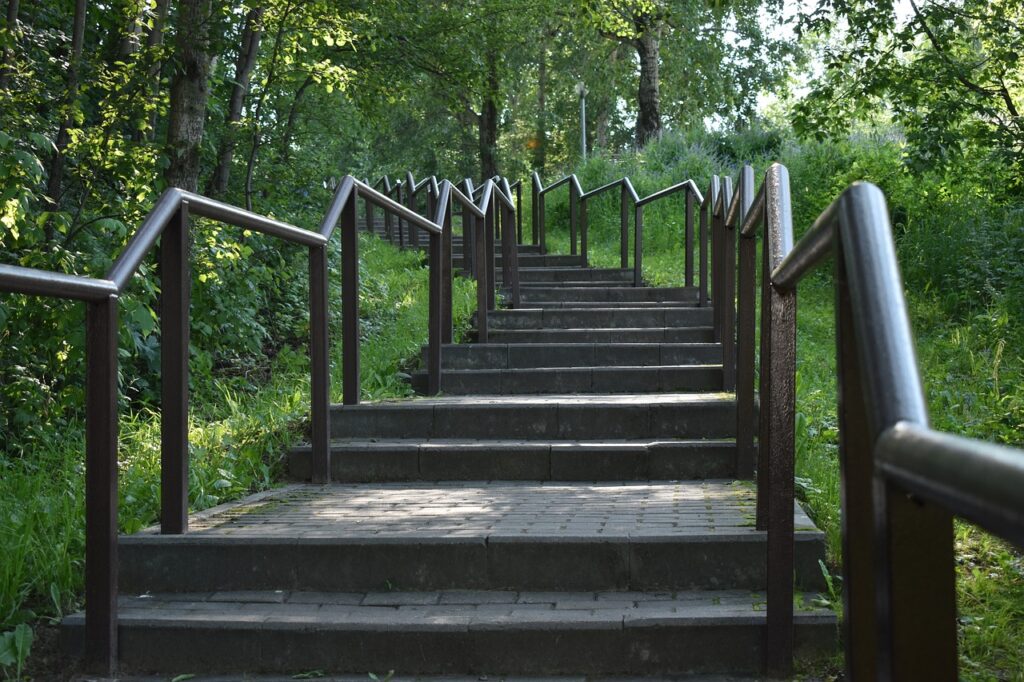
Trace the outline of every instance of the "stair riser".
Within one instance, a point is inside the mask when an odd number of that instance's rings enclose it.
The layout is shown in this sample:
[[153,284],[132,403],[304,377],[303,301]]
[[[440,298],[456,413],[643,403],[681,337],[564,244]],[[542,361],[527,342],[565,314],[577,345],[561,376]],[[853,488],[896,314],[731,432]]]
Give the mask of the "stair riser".
[[575,281],[592,281],[599,280],[621,282],[633,282],[633,270],[577,268],[528,268],[520,266],[520,282],[552,282]]
[[[717,589],[762,590],[765,586],[765,535],[721,535],[584,538],[558,535],[539,537],[517,535],[481,537],[452,537],[428,540],[376,537],[315,540],[254,538],[208,541],[185,535],[177,542],[167,542],[167,538],[127,538],[120,543],[120,586],[125,594],[267,590],[338,592],[400,589],[404,591],[461,590],[664,590]],[[796,580],[801,589],[819,590],[824,588],[818,560],[824,551],[822,535],[796,535]]]
[[711,308],[667,308],[627,309],[533,309],[499,310],[488,314],[488,329],[500,330],[511,329],[572,329],[597,328],[687,327],[710,325],[713,320]]
[[611,329],[597,329],[497,330],[489,331],[488,342],[497,343],[710,343],[713,338],[713,331],[709,328],[680,328],[661,329],[633,329],[629,330]]
[[331,438],[475,438],[571,440],[605,438],[732,438],[735,431],[735,402],[728,399],[680,404],[618,404],[606,407],[589,404],[546,404],[502,405],[486,404],[419,406],[415,403],[332,407],[331,422]]
[[[686,626],[674,626],[651,619],[627,625],[586,622],[558,624],[539,623],[532,627],[476,629],[459,626],[394,630],[382,626],[342,627],[310,627],[304,624],[230,626],[199,620],[174,626],[153,622],[123,625],[119,632],[121,671],[157,672],[172,676],[186,669],[233,675],[244,673],[274,673],[290,675],[309,670],[365,675],[369,671],[424,675],[575,675],[668,675],[696,673],[757,673],[762,661],[763,618],[733,619],[715,624],[698,621]],[[795,637],[797,656],[810,657],[834,650],[835,624],[798,616]],[[66,648],[74,658],[84,651],[84,627],[68,628]]]
[[[340,446],[333,448],[331,458],[332,480],[350,483],[437,481],[525,480],[580,481],[669,480],[733,477],[735,472],[735,450],[732,444],[665,443],[628,447],[573,445],[552,445],[541,442],[525,441],[516,446],[498,447],[487,445],[449,447],[426,443],[365,448]],[[310,452],[307,448],[290,452],[288,461],[289,475],[296,480],[311,479]]]
[[683,302],[696,304],[697,299],[696,289],[688,288],[663,289],[646,287],[609,287],[605,288],[593,287],[545,287],[537,286],[522,290],[522,300],[524,304],[537,302],[602,301],[616,302],[643,301],[651,302],[664,301]]
[[[555,367],[599,367],[704,364],[721,363],[721,347],[717,344],[621,344],[614,345],[576,344],[450,344],[442,348],[442,368],[447,369],[517,369]],[[422,355],[422,363],[426,365],[426,349]]]
[[[581,368],[493,370],[448,371],[441,374],[441,392],[451,395],[486,395],[490,394],[509,395],[532,394],[599,393],[611,394],[653,392],[713,391],[722,389],[722,367],[685,367]],[[412,376],[413,388],[423,396],[427,391],[427,377],[425,372],[418,372]]]
[[[580,262],[579,257],[555,255],[545,255],[525,253],[520,253],[518,260],[518,264],[520,268],[529,267],[558,267],[579,266]],[[461,257],[461,249],[459,255],[453,257],[453,267],[460,268],[467,267],[465,260]],[[496,254],[495,259],[495,267],[501,267],[503,262],[502,256]]]

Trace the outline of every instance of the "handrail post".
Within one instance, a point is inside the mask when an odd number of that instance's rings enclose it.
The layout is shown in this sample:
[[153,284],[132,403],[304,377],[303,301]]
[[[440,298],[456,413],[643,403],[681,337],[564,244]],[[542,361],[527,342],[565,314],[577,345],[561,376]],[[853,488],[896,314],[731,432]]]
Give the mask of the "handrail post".
[[429,232],[428,274],[429,279],[428,290],[428,380],[427,395],[435,395],[440,393],[442,328],[443,319],[442,306],[443,279],[442,252],[442,234]]
[[569,181],[569,219],[570,255],[577,255],[577,231],[578,209],[579,193],[575,182]]
[[587,200],[581,197],[579,205],[580,235],[580,258],[582,267],[588,267],[588,215]]
[[[467,205],[462,205],[462,212],[463,247],[462,251],[463,263],[463,271],[476,278],[477,258],[477,251],[475,243],[476,237],[476,220]],[[462,192],[472,201],[472,191],[468,179],[462,182]]]
[[540,191],[538,176],[535,173],[531,175],[531,220],[532,245],[540,245],[539,231]]
[[[407,223],[400,217],[396,217],[398,233],[399,248],[404,248],[405,244],[405,232]],[[396,185],[396,200],[400,205],[403,201],[403,185],[400,183]]]
[[[495,293],[496,280],[495,255],[495,236],[497,200],[492,198],[484,219],[484,232],[483,239],[485,246],[485,252],[481,264],[487,272],[487,279],[490,285],[487,289],[487,310],[494,310],[496,306]],[[493,191],[498,191],[496,186]]]
[[877,590],[874,581],[878,550],[875,544],[873,490],[874,473],[873,448],[864,397],[864,390],[854,337],[854,323],[841,244],[838,239],[834,250],[837,396],[837,406],[841,496],[842,504],[841,523],[843,571],[843,621],[846,670],[848,679],[878,679]]
[[627,203],[628,193],[624,182],[621,186],[620,197],[620,266],[623,270],[628,267],[628,228],[629,220]]
[[[393,244],[394,238],[392,227],[393,227],[391,211],[384,210],[383,213],[386,239]],[[392,195],[392,186],[387,176],[384,176],[384,194],[390,199]]]
[[538,210],[537,208],[539,227],[539,251],[541,255],[547,254],[546,241],[546,215],[545,194],[539,192],[538,197]]
[[374,226],[373,222],[374,218],[373,203],[368,199],[364,200],[365,208],[365,228],[367,232],[374,233]]
[[693,257],[694,235],[694,197],[692,192],[688,187],[685,191],[685,273],[684,286],[688,287],[692,287],[694,283],[694,261]]
[[[444,221],[442,225],[443,231],[441,239],[441,264],[442,268],[441,277],[443,288],[442,294],[441,335],[441,343],[453,343],[453,265],[452,226],[453,218],[452,214],[454,203],[450,192],[446,208]],[[465,258],[465,243],[463,250]]]
[[523,231],[522,208],[522,183],[520,180],[516,187],[516,203],[515,214],[517,238],[517,245],[523,243]]
[[634,272],[633,283],[634,287],[640,287],[642,284],[642,264],[643,242],[643,206],[639,204],[635,206],[634,227]]
[[794,579],[794,496],[796,329],[796,290],[780,291],[769,282],[766,287],[768,306],[762,312],[762,333],[767,337],[768,351],[762,362],[761,372],[767,378],[768,404],[762,403],[762,438],[759,445],[767,454],[767,604],[764,651],[766,672],[776,676],[788,676],[792,669],[794,641],[793,611]]
[[473,216],[472,220],[475,234],[475,251],[477,294],[477,330],[479,343],[488,343],[488,289],[493,288],[489,281],[486,254],[486,240],[481,232],[486,230],[484,218]]
[[[411,173],[410,178],[409,187],[407,193],[407,206],[412,212],[417,212],[417,193],[411,180]],[[411,248],[415,249],[419,249],[419,234],[418,227],[411,223],[407,223],[409,228],[408,241]]]
[[311,481],[319,484],[328,483],[331,478],[329,438],[330,420],[329,411],[330,377],[328,316],[328,270],[327,249],[325,245],[309,248],[310,351],[311,390],[310,411],[311,435]]
[[755,461],[754,433],[755,423],[754,386],[755,376],[755,336],[756,314],[755,306],[756,284],[756,237],[739,236],[738,320],[737,367],[736,393],[737,397],[737,456],[736,476],[741,479],[753,478]]
[[518,276],[518,266],[516,238],[514,227],[515,220],[514,209],[501,204],[502,220],[502,248],[503,262],[502,267],[504,288],[508,290],[510,297],[511,307],[516,308],[520,303],[520,296]]
[[723,388],[727,391],[735,390],[736,383],[736,340],[735,336],[736,306],[735,290],[736,286],[736,241],[738,232],[733,224],[728,222],[727,217],[731,203],[733,191],[731,179],[726,177],[722,222],[723,247],[722,252],[723,269],[722,273],[723,295],[719,302],[722,312]]
[[343,403],[347,405],[357,405],[360,401],[359,315],[358,236],[356,222],[356,199],[359,191],[354,189],[342,210],[340,221],[342,268],[341,276],[342,294],[342,339],[343,361]]
[[86,448],[85,641],[86,668],[109,676],[116,672],[118,645],[117,631],[118,559],[118,416],[117,412],[118,362],[118,300],[115,295],[102,300],[88,303],[86,317]]
[[161,530],[162,534],[182,534],[188,530],[188,480],[189,458],[188,416],[189,406],[189,314],[191,282],[189,262],[189,210],[187,201],[181,201],[177,212],[167,224],[161,237],[160,260],[161,297],[160,301],[161,347]]
[[708,197],[704,200],[708,203],[699,206],[699,237],[698,241],[699,259],[698,306],[705,307],[710,303],[708,286],[709,274],[708,260],[709,234],[708,207],[710,203],[710,191]]

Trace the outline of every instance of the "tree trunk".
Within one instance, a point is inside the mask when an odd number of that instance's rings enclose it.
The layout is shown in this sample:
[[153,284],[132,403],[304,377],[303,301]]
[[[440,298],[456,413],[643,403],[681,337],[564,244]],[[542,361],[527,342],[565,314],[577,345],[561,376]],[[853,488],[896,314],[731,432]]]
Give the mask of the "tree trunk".
[[169,164],[165,175],[168,186],[196,192],[200,165],[200,149],[203,137],[209,92],[209,79],[211,68],[210,39],[209,25],[212,0],[180,0],[176,32],[175,51],[178,64],[171,85],[167,145]]
[[287,162],[290,155],[290,145],[298,115],[298,108],[305,92],[314,81],[313,76],[309,74],[297,91],[291,103],[284,132],[282,136],[280,151],[280,156],[282,163]]
[[252,201],[254,172],[259,150],[262,142],[261,127],[262,111],[267,93],[276,80],[276,71],[284,33],[288,19],[295,5],[289,1],[279,19],[279,24],[275,36],[270,62],[267,68],[267,76],[255,105],[253,115],[253,129],[250,152],[248,157],[244,187],[245,202],[247,210],[254,210]]
[[157,0],[152,27],[148,30],[146,44],[148,61],[150,65],[147,73],[148,87],[148,102],[152,108],[148,117],[148,124],[144,130],[136,130],[132,138],[137,142],[147,139],[151,140],[155,139],[155,131],[158,118],[158,108],[155,103],[160,92],[161,84],[162,58],[156,53],[163,43],[165,26],[169,9],[169,0]]
[[[598,98],[598,103],[595,127],[595,134],[594,149],[606,149],[608,146],[608,136],[612,114],[616,103],[616,99],[614,95]],[[614,72],[619,55],[620,45],[616,45],[612,50],[608,58],[610,73]]]
[[[65,150],[70,141],[69,130],[73,122],[73,112],[78,96],[80,73],[80,66],[83,49],[87,7],[86,0],[76,0],[72,32],[72,44],[62,118],[55,143],[55,150],[52,158],[47,185],[47,195],[55,205],[59,203],[65,167]],[[47,221],[44,231],[45,239],[50,242],[54,237],[52,221]]]
[[[19,0],[8,0],[6,16],[5,30],[8,35],[8,40],[12,42],[16,40],[18,28],[18,18],[20,6]],[[8,66],[14,59],[13,52],[9,47],[4,49],[0,55],[0,90],[7,90],[9,87],[9,81],[10,77]]]
[[479,119],[479,147],[481,166],[481,179],[486,180],[498,174],[497,159],[498,117],[498,100],[499,83],[497,67],[497,55],[489,51],[486,56],[487,75],[482,109]]
[[533,154],[533,168],[541,173],[546,165],[547,141],[547,122],[546,99],[548,79],[547,66],[547,44],[542,43],[538,65],[538,72],[537,99],[538,109]]
[[638,113],[636,125],[636,146],[641,149],[650,140],[660,138],[662,131],[660,113],[660,81],[659,77],[660,45],[660,27],[647,22],[641,30],[635,44],[639,59],[640,69],[638,93]]
[[224,133],[219,146],[217,164],[208,187],[208,193],[214,196],[221,196],[227,191],[234,151],[237,143],[237,124],[240,120],[245,98],[248,93],[250,79],[256,64],[261,37],[260,23],[264,10],[258,7],[249,11],[246,17],[236,64],[234,83],[232,87],[227,118]]

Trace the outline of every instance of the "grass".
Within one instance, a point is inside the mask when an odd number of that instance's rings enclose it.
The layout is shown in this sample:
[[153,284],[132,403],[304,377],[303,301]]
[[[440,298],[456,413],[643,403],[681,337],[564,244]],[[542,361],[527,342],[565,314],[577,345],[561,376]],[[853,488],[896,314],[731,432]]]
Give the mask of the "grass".
[[[84,444],[82,423],[74,420],[69,428],[41,444],[30,456],[12,457],[0,453],[0,544],[5,550],[0,566],[0,644],[0,668],[8,677],[17,674],[17,661],[7,665],[3,656],[5,642],[12,641],[19,625],[54,621],[82,604],[84,552]],[[268,378],[255,386],[234,376],[215,377],[194,387],[190,423],[190,508],[199,510],[271,487],[283,477],[283,457],[287,448],[303,438],[308,411],[309,366],[306,347],[285,347],[253,373]],[[427,316],[427,274],[421,254],[397,249],[363,234],[361,243],[362,391],[364,400],[402,397],[411,392],[401,373],[425,341]],[[151,408],[137,407],[120,415],[120,529],[129,533],[154,523],[159,514],[159,414]],[[475,285],[459,278],[454,288],[454,317],[458,333],[466,329],[475,300]],[[340,401],[341,375],[339,308],[332,306],[332,399]],[[331,274],[331,301],[340,301],[339,276]]]
[[[917,341],[919,363],[935,428],[955,433],[1019,446],[1024,439],[1024,363],[1020,353],[1024,321],[1015,278],[1024,266],[1008,267],[1000,250],[1019,237],[1004,238],[1019,210],[992,207],[986,217],[992,237],[979,234],[978,201],[957,203],[954,194],[937,192],[948,200],[931,213],[917,208],[927,190],[905,178],[898,157],[872,146],[856,163],[844,161],[841,153],[818,148],[782,150],[791,174],[798,235],[847,183],[863,176],[881,183],[895,212],[906,211],[915,217],[897,225],[898,249],[908,275],[908,304]],[[827,267],[801,283],[798,298],[798,331],[796,488],[799,497],[827,538],[829,570],[836,590],[841,590],[840,472],[838,463],[833,288]],[[956,539],[961,675],[965,680],[1024,680],[1024,560],[1019,550],[968,524],[957,521]],[[578,171],[585,190],[628,174],[641,189],[641,196],[689,177],[705,178],[712,172],[728,172],[734,166],[696,146],[675,142],[675,160],[664,160],[665,151],[626,158],[620,166],[599,158]],[[683,281],[683,205],[679,200],[652,204],[645,213],[644,278],[652,284],[679,286]],[[602,267],[619,267],[618,201],[609,197],[590,204],[590,264]],[[553,194],[548,200],[548,242],[551,252],[568,252],[568,212],[565,199]],[[994,272],[974,297],[950,288],[956,283],[953,268],[970,282],[975,273]],[[958,237],[958,224],[977,228],[964,239]],[[964,243],[971,257],[956,252]],[[825,667],[840,670],[841,661]],[[763,157],[754,169],[766,166]]]

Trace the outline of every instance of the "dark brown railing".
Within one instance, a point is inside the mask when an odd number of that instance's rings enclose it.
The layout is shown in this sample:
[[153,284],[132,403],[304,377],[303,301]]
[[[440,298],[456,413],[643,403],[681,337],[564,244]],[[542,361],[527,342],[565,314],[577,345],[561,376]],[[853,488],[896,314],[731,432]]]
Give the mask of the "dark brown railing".
[[[579,252],[581,265],[586,266],[588,262],[589,234],[588,201],[616,187],[620,187],[620,267],[626,269],[629,265],[629,201],[632,201],[634,222],[634,286],[642,286],[644,214],[644,207],[653,202],[667,198],[679,192],[686,192],[684,240],[685,260],[684,286],[694,286],[694,215],[696,205],[705,206],[705,200],[694,181],[688,180],[663,189],[643,198],[639,196],[629,178],[624,177],[584,193],[576,175],[572,173],[544,188],[539,173],[532,174],[534,231],[542,253],[547,253],[546,238],[547,214],[545,197],[547,193],[564,185],[569,186],[569,225],[570,255],[577,255],[577,234],[579,234]],[[709,302],[706,281],[702,278],[703,283],[697,304],[704,306]],[[702,273],[706,272],[706,240],[703,240],[699,252]]]
[[263,233],[309,248],[311,392],[311,427],[313,439],[313,480],[324,483],[329,477],[328,449],[327,250],[331,229],[311,232],[188,192],[170,188],[161,197],[103,280],[0,264],[0,291],[85,301],[86,305],[86,552],[85,575],[86,664],[91,669],[109,673],[116,667],[117,635],[118,398],[118,302],[143,260],[160,240],[159,270],[161,282],[161,532],[168,534],[186,533],[188,522],[188,411],[190,270],[189,265],[189,216],[193,214],[241,228]]
[[[820,217],[795,247],[787,169],[775,163],[755,196],[752,169],[741,170],[737,195],[731,196],[731,182],[725,178],[720,196],[710,192],[718,245],[714,277],[727,292],[732,274],[738,273],[737,440],[739,476],[752,474],[755,455],[753,427],[759,421],[757,456],[757,527],[767,531],[767,623],[764,632],[765,669],[774,674],[787,674],[792,667],[793,637],[795,390],[796,356],[796,287],[801,277],[832,255],[835,267],[839,436],[842,503],[844,630],[848,680],[957,680],[958,676],[953,515],[960,516],[1022,547],[1024,542],[1024,451],[941,433],[930,429],[886,204],[880,189],[862,182],[849,187]],[[756,230],[765,225],[761,270],[760,352],[755,350]],[[754,376],[756,356],[760,357],[760,419],[754,419]],[[739,231],[738,267],[733,248]]]

